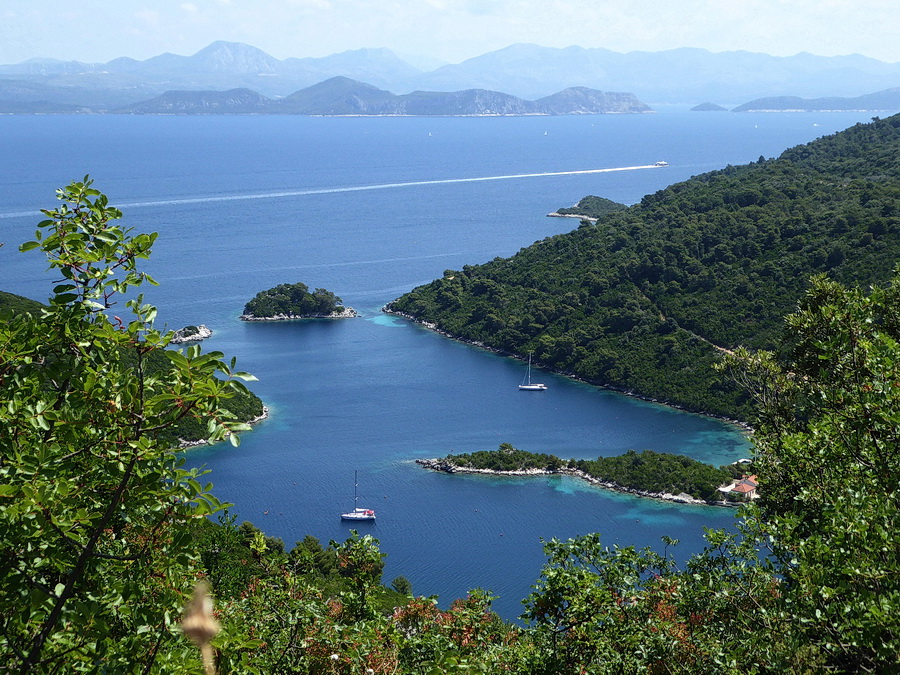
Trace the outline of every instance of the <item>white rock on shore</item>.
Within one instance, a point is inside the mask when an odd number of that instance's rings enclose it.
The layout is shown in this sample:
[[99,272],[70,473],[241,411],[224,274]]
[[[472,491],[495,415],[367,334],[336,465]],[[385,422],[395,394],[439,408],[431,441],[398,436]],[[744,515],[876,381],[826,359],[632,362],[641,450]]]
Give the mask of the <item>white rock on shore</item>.
[[213,331],[205,325],[202,324],[198,326],[187,326],[181,329],[175,331],[169,344],[180,344],[188,342],[195,342],[203,340],[212,336]]

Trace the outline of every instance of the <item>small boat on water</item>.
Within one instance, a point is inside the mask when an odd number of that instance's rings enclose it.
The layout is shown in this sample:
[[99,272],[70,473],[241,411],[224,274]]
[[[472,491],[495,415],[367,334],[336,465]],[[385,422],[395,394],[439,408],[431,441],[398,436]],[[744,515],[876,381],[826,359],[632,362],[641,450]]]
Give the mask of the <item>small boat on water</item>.
[[654,166],[661,167],[663,167],[668,166],[668,162],[664,161],[657,161]]
[[376,517],[375,515],[375,511],[371,509],[361,508],[357,506],[358,500],[358,488],[357,473],[355,470],[354,475],[354,509],[349,512],[341,514],[341,519],[349,521],[374,521]]
[[526,374],[522,382],[518,387],[519,390],[528,391],[540,391],[547,390],[547,385],[540,383],[531,383],[531,354],[529,354],[529,359]]

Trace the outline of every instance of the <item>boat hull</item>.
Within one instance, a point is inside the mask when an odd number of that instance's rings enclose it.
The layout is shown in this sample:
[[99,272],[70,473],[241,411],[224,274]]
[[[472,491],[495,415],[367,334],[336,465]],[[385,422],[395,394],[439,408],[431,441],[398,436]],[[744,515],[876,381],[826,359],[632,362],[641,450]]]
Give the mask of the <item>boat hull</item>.
[[375,521],[375,514],[374,510],[361,508],[357,508],[352,512],[350,512],[341,514],[341,519],[351,521]]

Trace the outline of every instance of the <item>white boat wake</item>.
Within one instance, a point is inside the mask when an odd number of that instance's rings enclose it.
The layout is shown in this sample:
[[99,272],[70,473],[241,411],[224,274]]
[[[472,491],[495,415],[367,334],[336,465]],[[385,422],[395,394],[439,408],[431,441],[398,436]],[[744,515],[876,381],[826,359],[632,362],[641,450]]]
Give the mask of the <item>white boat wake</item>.
[[[172,206],[265,199],[270,199],[366,191],[421,186],[530,178],[561,176],[583,175],[659,168],[658,164],[636,166],[566,171],[516,174],[402,182],[326,188],[280,191],[251,194],[223,195],[145,201],[117,204],[118,209],[126,209],[166,206]],[[37,212],[0,213],[0,219],[35,216]]]

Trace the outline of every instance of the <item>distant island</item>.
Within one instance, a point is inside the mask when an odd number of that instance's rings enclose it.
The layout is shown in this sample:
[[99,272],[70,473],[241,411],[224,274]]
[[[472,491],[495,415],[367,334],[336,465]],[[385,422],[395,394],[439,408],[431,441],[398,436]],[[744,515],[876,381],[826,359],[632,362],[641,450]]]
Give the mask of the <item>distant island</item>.
[[722,112],[727,111],[727,108],[717,104],[710,102],[705,102],[695,106],[690,109],[691,111],[706,112]]
[[246,304],[240,319],[244,321],[275,321],[317,318],[348,318],[357,316],[356,310],[343,306],[341,298],[326,289],[318,288],[311,292],[306,284],[299,282],[294,284],[283,284],[259,293]]
[[[788,92],[801,96],[850,96],[882,90],[900,83],[900,63],[888,63],[859,56],[825,57],[802,53],[788,58],[748,52],[713,53],[702,49],[683,48],[654,52],[619,53],[603,48],[551,48],[533,44],[515,44],[456,63],[414,63],[386,48],[357,49],[321,57],[303,57],[301,52],[281,60],[251,45],[217,40],[192,55],[161,54],[142,60],[122,56],[100,64],[39,58],[16,64],[0,64],[0,114],[99,113],[121,111],[173,91],[190,92],[194,103],[210,107],[193,113],[238,113],[241,107],[251,115],[267,101],[288,99],[296,92],[339,75],[397,93],[422,92],[501,91],[531,101],[571,87],[586,87],[596,91],[639,93],[642,100],[663,104],[681,104],[702,101],[746,101],[757,96]],[[178,114],[177,106],[189,104],[174,94],[159,103],[173,106],[167,113]],[[197,92],[207,92],[208,98],[197,98]]]
[[783,96],[759,98],[746,103],[734,108],[731,112],[860,112],[864,111],[881,112],[895,112],[900,111],[900,86],[881,91],[856,97],[827,97],[808,99],[795,96]]
[[584,220],[595,221],[608,214],[628,209],[627,205],[623,204],[601,197],[590,195],[583,197],[574,207],[565,207],[557,209],[558,210],[547,215],[551,217],[559,217],[578,218]]
[[142,114],[277,114],[327,116],[495,116],[650,113],[655,111],[630,93],[600,91],[583,87],[572,87],[532,102],[506,93],[481,89],[447,92],[417,91],[402,95],[397,95],[369,84],[341,76],[336,76],[280,99],[270,99],[254,91],[242,88],[225,91],[169,91],[150,100],[109,111],[115,113]]
[[623,455],[611,457],[599,457],[595,460],[563,460],[553,455],[520,450],[507,443],[502,443],[497,450],[454,455],[436,459],[420,459],[415,462],[429,469],[449,473],[477,473],[497,475],[524,476],[561,474],[574,476],[605,488],[636,495],[684,503],[722,505],[743,501],[743,493],[718,489],[741,479],[748,468],[744,461],[717,468],[682,455],[644,451],[639,453],[632,450]]

